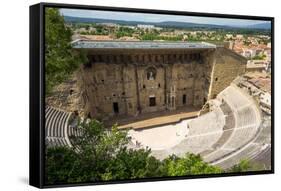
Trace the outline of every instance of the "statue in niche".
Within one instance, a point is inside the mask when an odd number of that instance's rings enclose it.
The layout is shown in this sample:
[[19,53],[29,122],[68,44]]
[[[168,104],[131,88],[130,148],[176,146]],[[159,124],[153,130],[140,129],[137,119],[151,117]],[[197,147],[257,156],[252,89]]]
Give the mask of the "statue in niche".
[[154,73],[150,71],[149,74],[149,80],[154,80],[153,74]]
[[147,69],[147,80],[155,80],[156,78],[156,69],[152,67],[151,67]]

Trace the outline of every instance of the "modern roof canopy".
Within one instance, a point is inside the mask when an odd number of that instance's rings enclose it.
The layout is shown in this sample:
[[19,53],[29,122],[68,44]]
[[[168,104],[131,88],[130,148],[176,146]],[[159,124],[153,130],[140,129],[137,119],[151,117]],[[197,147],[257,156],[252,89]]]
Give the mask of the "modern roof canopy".
[[97,41],[81,40],[79,39],[72,42],[72,47],[75,49],[215,49],[216,45],[204,42],[195,42],[197,43],[191,42],[173,42],[153,41]]

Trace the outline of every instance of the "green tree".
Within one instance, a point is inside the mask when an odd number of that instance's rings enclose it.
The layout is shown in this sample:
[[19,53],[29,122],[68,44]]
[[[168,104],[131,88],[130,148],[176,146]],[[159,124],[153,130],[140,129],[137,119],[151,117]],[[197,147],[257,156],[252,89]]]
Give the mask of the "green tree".
[[79,125],[82,135],[78,137],[70,137],[71,141],[73,144],[73,148],[48,148],[46,151],[46,182],[50,184],[55,183],[93,182],[98,181],[132,179],[153,177],[174,176],[181,176],[201,174],[218,173],[222,172],[220,168],[211,166],[204,162],[199,155],[196,155],[187,153],[185,157],[180,158],[173,155],[161,161],[152,156],[150,149],[143,149],[135,150],[127,148],[128,143],[131,139],[127,136],[127,132],[118,130],[117,126],[113,126],[111,130],[105,129],[102,123],[96,120],[91,120],[88,122],[80,122]]
[[119,38],[125,36],[130,36],[131,37],[133,35],[134,31],[135,30],[127,27],[122,27],[118,28],[118,29],[115,33],[117,38]]
[[45,60],[46,68],[45,66],[46,74],[46,93],[49,94],[54,86],[62,82],[68,78],[78,67],[80,63],[83,63],[87,61],[85,55],[79,53],[74,51],[71,46],[71,40],[72,32],[70,28],[65,25],[64,18],[59,14],[59,9],[55,8],[46,8],[45,21]]
[[244,172],[251,171],[266,170],[266,169],[262,164],[256,163],[247,159],[244,159],[240,160],[240,162],[229,169],[229,172]]
[[185,157],[180,158],[174,155],[171,156],[163,161],[167,172],[169,177],[170,176],[184,176],[189,175],[208,174],[220,173],[223,171],[218,167],[212,166],[202,160],[201,156],[190,153],[186,153]]
[[73,148],[48,148],[46,155],[46,182],[51,184],[56,183],[86,182],[88,181],[117,180],[137,178],[161,176],[161,162],[150,155],[150,150],[146,149],[134,150],[127,148],[127,144],[130,139],[127,136],[127,132],[118,130],[116,126],[113,126],[111,131],[106,130],[103,125],[103,124],[95,120],[91,120],[89,123],[81,122],[79,126],[82,132],[82,136],[70,138],[73,144]]
[[83,181],[82,171],[80,169],[80,164],[79,157],[78,153],[71,149],[62,147],[55,147],[53,148],[49,148],[47,149],[46,158],[47,159],[45,164],[46,174],[48,176],[45,176],[47,185],[48,184],[53,184],[68,183],[72,182],[73,183]]
[[239,163],[233,166],[230,170],[232,172],[242,172],[249,171],[251,167],[250,162],[246,159],[242,159]]
[[140,149],[142,150],[125,150],[125,149],[117,153],[115,158],[112,159],[109,165],[108,167],[107,165],[106,171],[103,175],[102,179],[105,180],[109,180],[128,179],[132,179],[150,177],[160,177],[166,175],[166,173],[162,170],[161,165],[161,161],[158,160],[150,155],[150,151],[148,150]]
[[252,56],[252,60],[265,60],[266,56],[265,54],[259,54],[261,55],[257,55],[253,57]]

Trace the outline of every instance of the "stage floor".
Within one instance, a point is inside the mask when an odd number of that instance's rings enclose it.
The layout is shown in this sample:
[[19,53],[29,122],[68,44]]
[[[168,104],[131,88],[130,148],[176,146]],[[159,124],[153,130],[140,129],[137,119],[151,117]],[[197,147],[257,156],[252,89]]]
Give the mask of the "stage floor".
[[177,123],[185,119],[189,119],[197,117],[201,108],[195,107],[184,107],[186,108],[181,108],[176,110],[170,111],[164,111],[149,113],[141,114],[137,116],[122,118],[111,119],[111,121],[107,124],[114,125],[112,124],[117,124],[119,129],[138,129],[155,127],[165,125]]

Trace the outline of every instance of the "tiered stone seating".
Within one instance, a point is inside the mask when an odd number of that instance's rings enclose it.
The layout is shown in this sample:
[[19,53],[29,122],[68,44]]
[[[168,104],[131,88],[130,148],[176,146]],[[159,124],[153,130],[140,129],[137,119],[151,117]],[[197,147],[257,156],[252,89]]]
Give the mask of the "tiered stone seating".
[[227,103],[223,102],[220,106],[221,109],[225,115],[229,115],[232,114],[232,111],[230,107]]
[[225,125],[223,129],[225,130],[232,129],[235,127],[235,117],[233,113],[229,114],[229,115],[225,117]]
[[267,145],[264,149],[263,147],[263,150],[254,157],[251,160],[259,163],[264,165],[267,169],[270,169],[271,167],[271,145]]
[[261,146],[256,144],[249,144],[245,149],[241,150],[242,151],[236,154],[237,155],[230,156],[224,160],[219,163],[214,163],[224,169],[227,169],[231,167],[235,164],[237,164],[243,159],[250,159],[258,154],[261,150]]
[[227,149],[234,150],[238,148],[239,148],[244,145],[252,139],[257,132],[257,127],[253,126],[249,126],[251,127],[241,128],[239,128],[235,129],[230,139],[229,140],[223,147]]
[[258,136],[254,141],[254,143],[261,144],[271,144],[271,126],[265,126],[264,128],[263,126]]
[[223,113],[225,116],[225,124],[223,128],[224,130],[233,129],[235,126],[235,117],[233,111],[232,111],[230,106],[225,102],[223,103],[222,103],[220,107],[223,112]]
[[[222,132],[225,121],[223,113],[221,109],[219,108],[218,108],[213,111],[205,114],[193,120],[192,120],[188,123],[189,133],[188,135],[191,136],[196,135],[196,136],[208,133],[217,132]],[[209,122],[211,121],[212,123]]]
[[271,128],[270,127],[266,127],[260,130],[259,130],[258,134],[253,141],[252,141],[248,144],[242,149],[235,153],[230,156],[225,157],[224,159],[217,162],[212,163],[225,169],[229,168],[235,164],[239,163],[242,159],[246,159],[263,164],[266,168],[270,168],[271,164],[271,161],[270,154],[271,156],[270,131],[267,130]]
[[80,129],[77,127],[68,126],[68,134],[69,140],[72,145],[74,145],[74,141],[75,137],[78,137],[82,135],[82,133],[81,129]]
[[257,121],[255,111],[252,107],[246,107],[237,111],[238,119],[239,119],[238,122],[238,127],[242,127],[256,125]]
[[[185,135],[183,140],[175,145],[164,149],[152,149],[152,155],[160,159],[163,159],[171,154],[175,154],[178,156],[182,156],[187,152],[189,152],[201,155],[205,161],[213,164],[221,162],[241,151],[250,143],[257,134],[260,123],[260,114],[256,106],[251,98],[243,93],[236,87],[229,86],[218,95],[218,103],[221,102],[221,105],[218,104],[216,108],[212,111],[187,122],[188,133]],[[172,131],[176,131],[176,127],[175,127],[170,130]],[[232,163],[237,160],[233,159]],[[231,160],[230,162],[226,164],[231,164]],[[174,125],[178,126],[178,124]],[[136,140],[138,140],[136,136]]]
[[256,127],[249,127],[245,128],[238,128],[234,130],[231,136],[222,147],[218,149],[212,153],[204,157],[205,161],[210,162],[220,159],[225,156],[225,155],[230,154],[238,149],[239,149],[251,140],[254,136],[256,132]]
[[229,168],[235,164],[239,163],[242,159],[247,159],[262,164],[266,169],[270,169],[271,167],[271,143],[270,136],[271,138],[270,126],[266,126],[261,129],[260,129],[256,137],[255,137],[253,141],[252,141],[243,148],[231,155],[224,158],[223,159],[213,163],[213,164],[221,167],[225,169]]
[[73,127],[69,126],[68,129],[68,136],[70,137],[74,136],[75,137],[81,136],[82,135],[82,131],[77,127]]
[[162,150],[153,150],[151,151],[153,156],[161,160],[162,160],[170,155],[174,154],[180,157],[184,156],[187,152],[198,154],[206,150],[206,149],[210,149],[212,152],[213,150],[210,146],[222,135],[219,133],[211,133],[213,134],[208,134],[197,136],[190,137],[187,139],[185,139],[175,146],[171,148]]
[[52,147],[57,146],[64,146],[68,145],[68,144],[65,138],[63,137],[47,137],[46,140],[47,145]]
[[192,153],[198,154],[206,150],[213,149],[212,146],[219,138],[221,136],[222,132],[221,130],[221,132],[217,132],[201,135],[203,134],[196,136],[191,136],[184,140],[179,144],[172,148],[171,149],[171,154],[174,153],[176,154],[181,153],[191,152]]
[[[215,149],[217,149],[221,147],[221,146],[225,144],[232,134],[233,130],[235,127],[235,117],[230,107],[226,102],[222,103],[220,107],[223,112],[223,113],[225,117],[225,124],[223,128],[223,132],[222,135],[212,147]],[[205,154],[201,156],[203,156],[206,154],[202,153]],[[210,153],[209,151],[208,153]]]
[[218,149],[224,145],[229,139],[231,136],[233,132],[233,129],[228,129],[230,130],[224,130],[221,136],[212,146],[212,148],[217,149]]
[[45,112],[46,110],[45,125],[45,132],[46,142],[48,146],[71,146],[70,141],[69,141],[67,132],[68,126],[68,121],[71,114],[67,112],[47,106]]
[[215,163],[223,158],[236,152],[252,141],[255,136],[256,136],[261,120],[260,114],[257,108],[252,99],[245,95],[240,90],[235,87],[230,86],[220,93],[218,97],[229,105],[232,111],[232,113],[229,112],[227,106],[223,105],[221,107],[224,113],[230,113],[226,118],[226,127],[224,128],[224,132],[222,137],[226,135],[225,132],[229,131],[228,136],[222,145],[219,140],[214,146],[217,150],[204,156],[204,160],[208,162],[213,162]]
[[233,109],[231,110],[236,110],[249,104],[249,99],[241,92],[235,87],[233,86],[228,86],[226,89],[221,92],[218,96],[218,98],[223,100],[227,102],[229,106]]
[[210,163],[219,159],[225,156],[231,152],[231,150],[225,150],[221,148],[219,149],[218,149],[204,156],[203,157],[204,161],[209,162],[210,162]]

